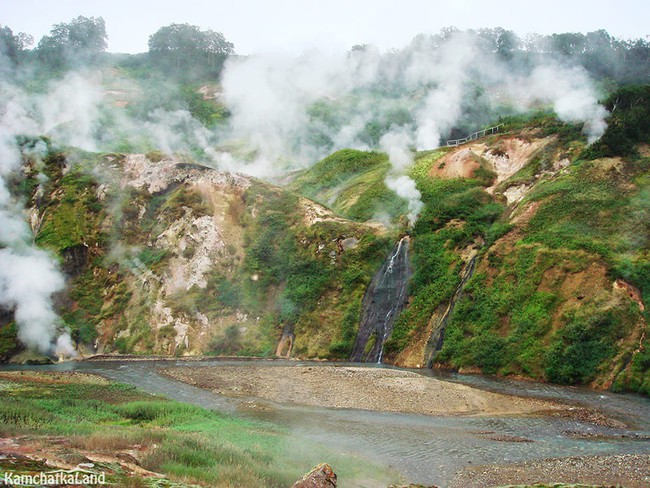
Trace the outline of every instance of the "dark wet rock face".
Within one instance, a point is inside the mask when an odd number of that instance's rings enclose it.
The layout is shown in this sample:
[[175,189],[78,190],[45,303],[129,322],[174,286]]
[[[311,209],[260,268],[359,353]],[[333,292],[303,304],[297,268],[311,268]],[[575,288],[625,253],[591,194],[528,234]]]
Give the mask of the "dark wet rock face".
[[300,480],[295,483],[292,488],[332,488],[337,486],[337,477],[333,470],[329,464],[324,463],[317,466]]
[[88,246],[82,244],[72,246],[62,250],[61,253],[63,260],[61,267],[66,276],[70,278],[74,278],[82,274],[85,270],[88,263],[88,257],[89,251]]
[[[359,330],[351,358],[352,361],[381,362],[384,344],[392,332],[395,321],[406,304],[408,282],[411,276],[411,269],[409,261],[409,237],[405,236],[397,244],[379,271],[374,277],[363,298],[361,319]],[[375,338],[374,343],[368,351],[369,340],[374,334]]]

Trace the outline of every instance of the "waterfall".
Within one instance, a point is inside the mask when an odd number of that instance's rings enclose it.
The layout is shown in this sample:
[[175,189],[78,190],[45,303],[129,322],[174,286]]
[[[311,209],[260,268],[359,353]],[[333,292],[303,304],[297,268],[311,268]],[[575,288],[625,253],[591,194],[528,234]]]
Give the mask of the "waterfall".
[[[406,302],[408,281],[411,275],[411,271],[408,254],[409,246],[409,236],[404,236],[397,244],[387,260],[373,278],[363,298],[360,326],[351,357],[352,361],[382,362],[384,344],[392,332],[394,323],[401,312]],[[366,351],[370,338],[375,335],[375,341],[370,350]]]
[[431,368],[436,355],[442,348],[446,328],[458,300],[462,295],[465,286],[468,280],[472,277],[475,270],[477,254],[476,251],[468,261],[461,275],[461,280],[453,295],[450,299],[446,307],[436,321],[436,313],[432,318],[435,322],[432,328],[431,336],[430,334],[425,351],[425,358],[427,358],[427,367]]

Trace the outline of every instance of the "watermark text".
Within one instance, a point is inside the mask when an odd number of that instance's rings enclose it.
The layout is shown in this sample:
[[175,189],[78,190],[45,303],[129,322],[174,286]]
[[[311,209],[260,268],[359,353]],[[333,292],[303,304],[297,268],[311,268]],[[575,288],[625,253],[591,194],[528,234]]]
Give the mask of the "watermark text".
[[3,481],[5,486],[45,486],[68,485],[106,485],[106,475],[104,472],[96,473],[79,469],[67,470],[60,470],[30,474],[7,472],[4,473]]

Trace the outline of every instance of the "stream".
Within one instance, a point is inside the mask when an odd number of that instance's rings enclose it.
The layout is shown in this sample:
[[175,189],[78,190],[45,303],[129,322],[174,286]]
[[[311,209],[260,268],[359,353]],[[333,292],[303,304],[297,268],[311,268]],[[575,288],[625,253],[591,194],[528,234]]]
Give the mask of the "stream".
[[[343,454],[352,453],[397,471],[410,483],[447,485],[456,471],[466,466],[493,463],[503,463],[563,456],[634,453],[650,453],[650,440],[637,437],[650,435],[650,399],[632,395],[623,395],[578,388],[493,378],[484,376],[441,373],[427,369],[414,371],[420,374],[496,392],[556,400],[594,408],[627,424],[629,429],[620,430],[581,422],[574,419],[518,416],[500,417],[447,417],[275,404],[264,400],[271,408],[265,411],[242,411],[237,408],[246,399],[226,397],[164,377],[157,372],[159,368],[237,365],[244,368],[249,364],[274,366],[307,365],[315,367],[322,363],[276,360],[247,360],[243,361],[211,360],[195,361],[148,360],[138,361],[68,362],[44,366],[1,365],[0,370],[76,371],[99,374],[109,379],[136,386],[150,393],[161,394],[176,400],[214,409],[230,412],[239,416],[269,421],[289,429],[296,438],[320,443]],[[493,436],[516,436],[533,442],[508,442],[492,440]],[[586,435],[601,434],[596,438],[579,438],[566,435],[566,431],[576,431]]]

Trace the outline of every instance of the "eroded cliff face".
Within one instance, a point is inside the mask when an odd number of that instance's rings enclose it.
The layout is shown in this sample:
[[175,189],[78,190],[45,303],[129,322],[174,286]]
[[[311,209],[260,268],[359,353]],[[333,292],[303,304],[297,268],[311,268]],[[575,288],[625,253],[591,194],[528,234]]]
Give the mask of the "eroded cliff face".
[[[353,330],[344,330],[340,324],[351,306],[364,290],[389,243],[382,225],[355,223],[336,216],[325,207],[281,189],[241,175],[221,172],[175,157],[156,154],[59,156],[47,160],[48,183],[29,196],[37,243],[61,256],[68,287],[58,300],[59,309],[80,354],[111,352],[175,355],[208,353],[265,355],[274,353],[287,326],[294,337],[292,354],[303,356],[346,356],[351,347]],[[355,324],[348,317],[346,327],[353,329]]]
[[411,273],[410,261],[408,252],[410,240],[408,236],[404,236],[399,241],[374,277],[365,292],[362,304],[359,327],[351,357],[351,361],[360,361],[381,363],[383,358],[383,345],[392,333],[394,323],[401,313],[406,303],[408,286]]
[[[136,257],[125,280],[129,287],[132,297],[125,311],[128,316],[136,310],[141,311],[152,334],[152,343],[134,340],[139,331],[133,327],[139,324],[135,316],[126,322],[126,327],[116,333],[110,326],[102,328],[103,341],[98,344],[99,348],[110,348],[117,342],[123,349],[146,352],[153,346],[155,352],[175,354],[179,351],[190,353],[205,352],[211,337],[231,325],[242,328],[251,328],[251,317],[235,308],[219,317],[208,317],[208,311],[197,305],[194,293],[212,294],[203,301],[208,305],[211,299],[216,301],[215,291],[209,289],[217,274],[221,280],[226,280],[237,271],[243,258],[242,251],[243,234],[241,224],[228,210],[239,205],[245,192],[251,187],[251,181],[241,176],[188,165],[171,158],[153,162],[143,155],[128,155],[123,159],[118,191],[124,194],[139,194],[139,199],[122,203],[132,207],[128,214],[134,218],[125,224],[137,234],[139,228],[146,232],[147,219],[156,220],[144,243],[138,239],[133,244],[160,257],[160,261],[149,266]],[[170,196],[164,204],[170,208],[151,213],[153,198],[163,199]],[[118,247],[131,244],[127,242],[117,241]]]

